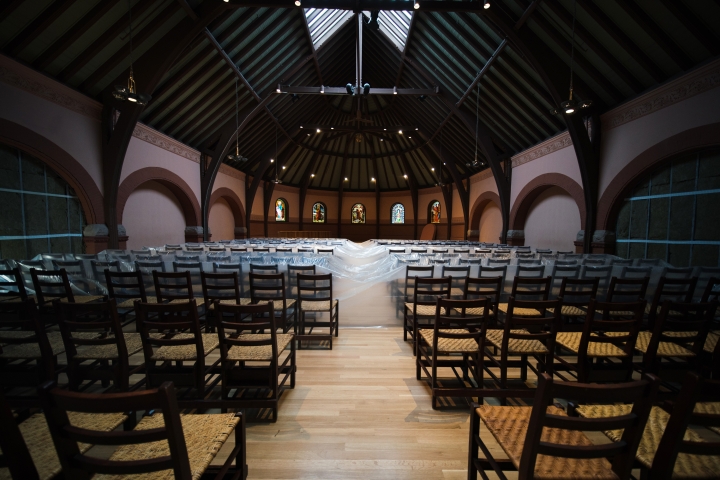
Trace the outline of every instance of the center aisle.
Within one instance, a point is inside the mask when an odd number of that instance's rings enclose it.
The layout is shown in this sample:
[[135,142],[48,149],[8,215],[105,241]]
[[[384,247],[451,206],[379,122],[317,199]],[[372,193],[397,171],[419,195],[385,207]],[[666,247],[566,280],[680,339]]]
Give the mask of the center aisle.
[[301,478],[346,479],[466,479],[468,431],[469,425],[467,410],[432,411],[428,385],[415,379],[415,365],[410,344],[402,341],[402,328],[343,328],[332,351],[325,349],[297,351],[298,374],[295,390],[286,390],[280,401],[279,418],[276,424],[248,424],[247,435],[249,479],[296,479]]

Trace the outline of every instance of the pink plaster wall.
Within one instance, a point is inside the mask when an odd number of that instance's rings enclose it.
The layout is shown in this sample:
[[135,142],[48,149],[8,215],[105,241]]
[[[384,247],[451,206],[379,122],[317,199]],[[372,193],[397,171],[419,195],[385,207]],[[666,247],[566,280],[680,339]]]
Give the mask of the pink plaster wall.
[[[234,234],[235,222],[234,216],[229,204],[224,198],[219,198],[210,208],[208,225],[212,234],[212,241],[231,240],[235,238]],[[245,225],[236,225],[239,227]]]
[[544,248],[565,251],[575,251],[574,243],[577,233],[580,229],[580,214],[574,199],[559,187],[551,187],[540,194],[530,207],[525,225],[525,245],[529,245],[535,248]]
[[480,229],[479,241],[490,243],[498,243],[502,230],[502,216],[500,208],[491,202],[486,205],[481,214],[479,225],[475,225],[471,226],[471,229]]
[[560,173],[569,177],[574,180],[580,185],[582,185],[582,181],[576,155],[572,145],[514,168],[512,172],[511,193],[511,210],[516,200],[518,195],[525,185],[540,175],[546,173]]
[[169,243],[173,244],[184,243],[184,232],[186,225],[181,205],[171,191],[158,182],[152,181],[143,184],[134,191],[127,200],[123,214],[122,223],[126,228],[129,238],[127,245],[128,249],[140,249],[144,246],[154,247]]

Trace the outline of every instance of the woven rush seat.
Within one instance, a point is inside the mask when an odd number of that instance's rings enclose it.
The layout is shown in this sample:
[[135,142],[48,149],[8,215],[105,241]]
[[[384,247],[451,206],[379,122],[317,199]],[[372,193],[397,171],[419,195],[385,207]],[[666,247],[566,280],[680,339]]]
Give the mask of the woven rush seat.
[[[47,423],[43,414],[34,414],[26,420],[18,425],[20,431],[35,465],[41,480],[51,479],[61,473],[61,465],[55,449]],[[73,412],[68,412],[68,416],[72,425],[80,428],[106,432],[114,430],[126,420],[127,416],[123,414],[92,414]],[[10,480],[10,474],[8,468],[0,468],[0,480]],[[79,451],[83,453],[89,450],[93,445],[78,443]]]
[[[127,299],[117,304],[117,308],[121,309],[134,308],[135,301],[142,301],[142,298],[130,298],[132,299]],[[157,303],[157,297],[153,296],[147,296],[146,298],[148,303]]]
[[[5,302],[17,303],[22,301],[22,298],[18,296],[0,296],[0,303]],[[34,300],[37,304],[37,300],[35,295],[28,295],[27,298]]]
[[[438,340],[438,352],[449,353],[476,353],[478,350],[478,344],[473,338],[448,338],[440,337]],[[429,346],[433,346],[434,336],[434,329],[420,329],[419,333]],[[468,333],[468,330],[456,329],[448,329],[441,332],[448,333],[459,334]]]
[[[526,438],[532,407],[498,406],[484,405],[476,409],[476,413],[501,447],[515,467],[519,468],[522,453]],[[549,480],[617,479],[610,463],[605,459],[578,459],[554,457],[543,455],[538,455],[533,478]],[[589,446],[594,445],[585,434],[579,431],[550,428],[544,428],[540,441],[577,446]],[[546,412],[553,415],[565,416],[565,411],[551,405]]]
[[[618,311],[612,310],[612,316],[631,317],[635,316],[635,312],[629,311]],[[601,309],[596,309],[595,313],[600,316],[604,316],[604,311]]]
[[[11,359],[35,359],[41,357],[40,347],[37,343],[15,344],[2,344],[0,341],[0,345],[4,351],[0,354],[0,358]],[[65,348],[62,337],[60,332],[49,332],[46,333],[53,355],[59,355],[65,352]],[[35,332],[23,331],[3,331],[0,336],[8,338],[15,338],[20,339],[33,336]],[[94,338],[97,334],[90,334],[93,336],[87,336],[84,338]]]
[[[332,308],[330,300],[318,301],[312,301],[304,300],[302,303],[302,311],[306,312],[319,311],[327,311],[333,309],[337,306],[338,302],[337,300],[332,300]],[[434,306],[433,311],[432,315],[434,315]]]
[[[203,306],[205,302],[204,298],[200,297],[194,297],[197,307]],[[173,304],[186,303],[190,301],[190,299],[176,299],[169,302],[171,304]]]
[[[691,357],[696,355],[692,351],[673,342],[666,342],[660,341],[658,347],[657,352],[657,356],[662,357]],[[652,332],[644,331],[638,333],[635,349],[643,354],[647,353],[652,335]]]
[[[104,300],[106,296],[100,295],[82,295],[80,296],[74,296],[74,303],[82,303],[80,304],[89,303],[96,301]],[[65,297],[60,299],[60,302],[64,303],[68,303],[69,301],[67,297]],[[44,303],[49,305],[54,300],[50,300]]]
[[464,290],[461,288],[457,288],[453,287],[455,288],[451,288],[451,296],[454,297],[460,297],[464,296]]
[[[217,414],[195,415],[180,415],[183,433],[185,439],[190,467],[193,480],[199,480],[205,471],[238,424],[239,418],[232,414]],[[110,460],[121,461],[140,460],[170,455],[168,442],[164,440],[155,442],[131,445],[123,445],[114,452]],[[148,430],[156,428],[161,428],[165,425],[162,414],[155,414],[140,421],[134,430]],[[174,476],[172,470],[159,471],[131,477],[145,480],[172,480]],[[92,477],[96,480],[116,480],[123,477],[102,474]]]
[[[561,315],[568,316],[578,316],[585,317],[587,314],[587,310],[576,306],[564,305],[561,308]],[[547,310],[550,314],[554,314],[554,308],[548,308]]]
[[[113,343],[105,345],[83,345],[77,347],[77,352],[76,359],[85,360],[97,360],[95,359],[109,360],[118,359],[117,345]],[[142,351],[142,341],[139,333],[125,333],[123,334],[128,355],[129,356]],[[159,337],[162,335],[155,334],[151,334]]]
[[[695,404],[694,412],[696,413],[717,415],[720,414],[720,402],[699,402]],[[720,427],[715,426],[713,427],[709,427],[707,428],[720,436]]]
[[[485,308],[483,307],[479,307],[481,308],[466,308],[464,313],[468,316],[483,316]],[[454,308],[453,310],[458,311],[456,312],[462,313],[462,308]],[[488,312],[489,315],[493,315],[494,313],[492,309]]]
[[[601,342],[594,342],[590,341],[588,345],[587,354],[590,357],[626,357],[627,355],[622,349],[611,343]],[[558,332],[556,339],[557,344],[576,354],[579,353],[580,345],[582,336],[582,332]],[[597,334],[594,333],[590,335],[597,337]]]
[[[189,345],[166,346],[162,346],[155,351],[151,358],[154,361],[190,361],[197,360],[197,353],[195,344],[187,344]],[[219,346],[219,340],[216,334],[201,334],[204,353],[205,357]],[[179,339],[184,339],[193,338],[193,334],[187,333],[174,334],[172,338]]]
[[708,353],[713,353],[720,339],[720,332],[710,332],[707,337],[704,345],[703,350]]
[[[236,361],[272,361],[272,345],[262,345],[260,346],[232,346],[228,351],[227,360]],[[280,355],[294,339],[294,334],[276,334],[277,354]],[[243,334],[236,339],[241,340],[266,340],[270,338],[270,334]]]
[[[219,300],[219,303],[230,305],[236,305],[238,304],[236,300],[237,299],[228,299],[224,300]],[[251,299],[246,297],[242,297],[241,296],[239,305],[247,305],[251,304]],[[209,306],[209,310],[214,310],[215,306],[215,302],[214,302]]]
[[[538,340],[530,339],[520,339],[510,338],[508,344],[508,353],[517,355],[532,354],[545,354],[549,353],[548,350],[543,343]],[[504,335],[504,330],[498,329],[494,329],[490,330],[487,330],[486,337],[489,343],[498,348],[502,348],[502,346]],[[511,333],[522,334],[529,334],[528,330],[511,330]]]
[[[530,308],[514,308],[513,312],[515,316],[539,316],[542,314],[538,310]],[[497,307],[498,310],[506,314],[508,313],[508,303],[499,303]]]
[[[669,419],[669,414],[659,407],[652,407],[645,429],[636,454],[636,459],[645,467],[649,469],[652,465],[657,450]],[[679,453],[673,472],[673,477],[681,478],[706,479],[717,478],[720,467],[720,458],[706,455],[695,455]],[[587,418],[609,417],[629,414],[632,409],[632,405],[586,405],[577,407],[578,414]],[[684,440],[695,442],[703,442],[702,438],[695,432],[691,430],[686,430]],[[620,441],[622,434],[622,430],[604,431],[606,436],[615,442]]]

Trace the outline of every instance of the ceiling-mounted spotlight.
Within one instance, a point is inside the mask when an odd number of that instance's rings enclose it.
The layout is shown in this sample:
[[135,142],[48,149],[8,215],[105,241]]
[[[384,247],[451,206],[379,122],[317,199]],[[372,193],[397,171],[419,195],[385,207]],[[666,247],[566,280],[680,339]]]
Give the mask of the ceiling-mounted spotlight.
[[270,161],[270,163],[274,163],[274,159],[271,158]]
[[376,181],[374,177],[372,177],[371,180],[373,182],[375,182]]
[[414,3],[413,9],[418,10],[420,7],[419,1],[416,0]]
[[128,101],[142,106],[147,104],[152,98],[150,94],[137,93],[133,72],[133,55],[132,32],[132,17],[131,13],[130,2],[128,2],[129,30],[129,40],[130,60],[129,77],[127,86],[121,85],[115,85],[112,94],[115,99],[122,101]]
[[398,129],[398,134],[402,135],[403,133],[404,132],[400,129],[399,131]]
[[321,89],[320,93],[323,94],[325,93],[324,85],[321,85]]
[[283,164],[282,169],[284,170],[286,168]]
[[294,6],[300,7],[301,5],[301,0],[295,0],[294,4],[296,5]]
[[435,172],[433,171],[435,170],[434,167],[431,167],[431,171]]
[[316,129],[316,133],[319,133],[317,134],[321,133],[321,129],[317,128],[319,129]]
[[393,94],[396,95],[397,95],[397,87],[394,86],[393,89]]
[[311,178],[314,178],[315,174],[313,172],[311,175]]
[[369,83],[365,83],[363,86],[363,94],[367,96],[368,94],[369,96],[371,86],[370,85]]
[[297,94],[293,94],[291,97],[291,102],[294,103],[299,100],[299,96]]
[[418,131],[419,129],[419,127],[417,127],[416,126],[415,131]]
[[371,11],[371,17],[367,23],[369,28],[376,31],[379,30],[379,23],[378,19],[379,15],[379,11],[375,10],[376,11]]
[[348,178],[346,177],[345,176],[344,181],[348,181]]
[[591,103],[590,101],[581,102],[579,105],[577,101],[573,100],[573,84],[575,37],[576,4],[576,2],[573,2],[573,12],[572,27],[571,48],[570,77],[569,90],[569,96],[568,100],[561,103],[559,112],[557,109],[552,110],[552,114],[562,113],[569,115],[574,114],[578,109],[590,107]]
[[409,175],[405,174],[402,176],[406,179],[409,177],[407,176]]
[[491,4],[490,5],[490,0],[485,0],[484,3],[484,9],[486,9],[486,10],[490,8]]
[[282,93],[281,85],[278,85],[276,89],[276,93],[278,93],[278,94]]
[[385,140],[381,138],[380,141],[381,142],[383,142]]
[[417,98],[422,102],[424,102],[425,101],[427,97],[425,95],[421,95]]
[[354,95],[355,91],[354,86],[350,83],[349,82],[346,86],[346,90],[349,95]]

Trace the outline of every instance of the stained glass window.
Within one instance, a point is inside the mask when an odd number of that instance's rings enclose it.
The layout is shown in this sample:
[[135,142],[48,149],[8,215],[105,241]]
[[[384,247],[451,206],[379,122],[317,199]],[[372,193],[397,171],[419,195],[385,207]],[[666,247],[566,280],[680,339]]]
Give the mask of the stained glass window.
[[366,210],[364,205],[360,203],[352,205],[351,212],[351,222],[354,224],[362,224],[366,223]]
[[326,208],[325,204],[321,202],[318,202],[313,205],[312,210],[312,219],[313,223],[326,223]]
[[287,207],[287,201],[282,198],[278,198],[275,203],[275,218],[276,222],[287,222],[287,214],[288,216]]
[[440,223],[441,215],[441,206],[439,201],[434,200],[429,203],[429,219],[430,223]]
[[391,224],[404,224],[405,220],[405,209],[402,203],[397,203],[391,206]]

